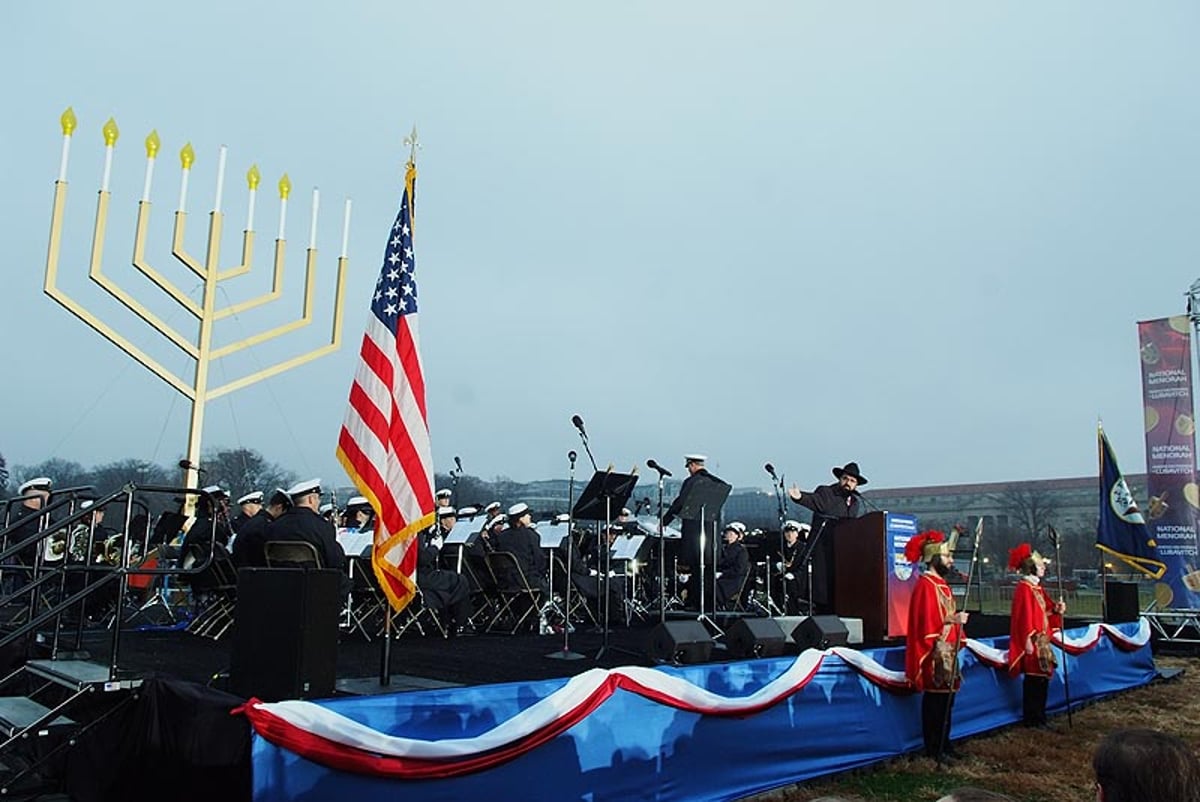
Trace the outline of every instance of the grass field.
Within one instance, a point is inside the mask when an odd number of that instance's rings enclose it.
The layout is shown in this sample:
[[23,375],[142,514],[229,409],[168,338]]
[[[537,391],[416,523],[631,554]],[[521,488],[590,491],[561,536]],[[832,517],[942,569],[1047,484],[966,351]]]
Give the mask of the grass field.
[[756,802],[807,802],[827,795],[852,802],[932,802],[955,787],[976,786],[1003,793],[1020,802],[1092,802],[1095,798],[1091,762],[1092,751],[1104,735],[1118,728],[1143,727],[1168,732],[1182,737],[1195,748],[1200,747],[1200,663],[1196,658],[1158,657],[1159,668],[1184,668],[1182,676],[1123,693],[1073,712],[1071,727],[1065,715],[1052,719],[1053,733],[1014,726],[965,741],[959,745],[969,758],[951,768],[941,769],[926,757],[904,757],[844,775],[814,781],[751,797]]

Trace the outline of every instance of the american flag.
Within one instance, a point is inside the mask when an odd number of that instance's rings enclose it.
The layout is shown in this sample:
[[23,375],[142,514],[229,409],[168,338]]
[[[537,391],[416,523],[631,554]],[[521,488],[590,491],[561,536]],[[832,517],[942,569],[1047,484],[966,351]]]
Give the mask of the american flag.
[[369,500],[377,515],[372,562],[377,577],[394,610],[402,610],[415,595],[418,535],[435,521],[434,479],[417,324],[417,292],[412,241],[413,206],[416,174],[415,164],[409,162],[400,209],[390,233],[361,346],[359,362],[337,448],[338,459],[363,496]]

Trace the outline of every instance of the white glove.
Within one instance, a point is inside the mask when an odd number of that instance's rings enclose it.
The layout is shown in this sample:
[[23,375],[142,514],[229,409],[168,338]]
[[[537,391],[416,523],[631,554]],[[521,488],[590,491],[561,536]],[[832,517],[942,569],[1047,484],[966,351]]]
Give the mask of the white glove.
[[795,575],[793,573],[789,572],[785,574],[784,573],[784,578],[790,581],[795,579]]
[[589,576],[593,576],[593,577],[598,575],[598,571],[595,569],[590,569],[589,572]]

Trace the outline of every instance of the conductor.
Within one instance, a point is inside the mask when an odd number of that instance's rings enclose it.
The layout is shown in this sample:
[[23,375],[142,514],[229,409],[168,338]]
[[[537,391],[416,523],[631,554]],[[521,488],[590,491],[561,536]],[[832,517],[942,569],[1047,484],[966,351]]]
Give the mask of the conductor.
[[808,551],[812,566],[812,603],[815,614],[834,614],[834,554],[832,537],[837,523],[843,519],[857,517],[862,513],[857,488],[868,483],[861,473],[858,464],[852,461],[841,467],[832,467],[832,473],[838,482],[818,487],[812,492],[802,491],[794,484],[788,491],[788,496],[795,503],[812,511],[812,528],[808,538]]
[[[704,582],[705,587],[710,587],[715,573],[716,522],[714,517],[707,526],[702,526],[702,520],[684,518],[680,527],[682,537],[681,562],[687,565],[692,571],[684,606],[690,610],[699,610],[700,598],[700,582]],[[706,455],[690,454],[684,456],[686,469],[690,475],[683,481],[678,495],[664,515],[662,520],[664,527],[681,514],[686,499],[696,486],[710,481],[719,482],[719,480],[705,469]],[[703,539],[707,550],[704,561],[704,576],[700,576],[701,556],[701,532],[706,529]]]

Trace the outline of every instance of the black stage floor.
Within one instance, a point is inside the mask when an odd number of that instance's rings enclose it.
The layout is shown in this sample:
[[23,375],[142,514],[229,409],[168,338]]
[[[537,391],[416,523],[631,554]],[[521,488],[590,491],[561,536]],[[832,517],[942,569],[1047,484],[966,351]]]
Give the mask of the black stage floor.
[[[546,655],[563,651],[563,635],[484,633],[445,639],[438,635],[407,633],[391,642],[391,686],[379,688],[383,643],[379,638],[367,643],[360,635],[341,633],[336,658],[339,691],[358,694],[458,685],[475,685],[574,676],[595,667],[608,668],[630,665],[654,665],[646,651],[655,620],[612,628],[606,643],[603,632],[578,630],[569,637],[570,650],[584,656],[574,660],[551,659]],[[216,641],[180,630],[163,629],[121,632],[117,666],[127,675],[182,680],[225,689],[235,637],[230,633]],[[109,660],[111,631],[95,630],[85,633],[83,647],[94,661],[105,662]],[[732,659],[718,641],[708,663]]]

